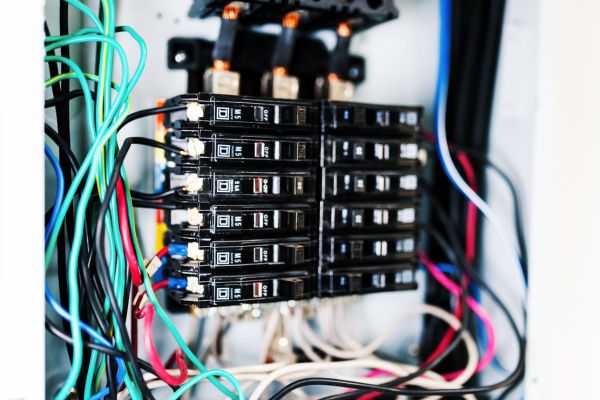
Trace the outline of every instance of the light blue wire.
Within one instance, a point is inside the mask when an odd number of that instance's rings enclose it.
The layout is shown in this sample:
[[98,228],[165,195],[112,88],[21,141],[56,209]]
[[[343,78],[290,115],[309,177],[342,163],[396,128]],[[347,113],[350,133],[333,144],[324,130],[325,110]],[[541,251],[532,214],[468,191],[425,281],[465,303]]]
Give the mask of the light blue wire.
[[[56,157],[46,144],[44,150],[46,156],[49,160],[56,174],[57,187],[53,209],[49,222],[45,229],[45,241],[47,241],[56,221],[63,200],[64,192],[64,176],[62,170]],[[45,296],[48,303],[56,312],[62,318],[69,322],[71,321],[71,316],[56,300],[52,295],[46,283],[45,290]],[[107,347],[114,347],[113,344],[99,334],[90,326],[80,321],[81,329],[84,331],[97,342]],[[125,371],[123,360],[117,358],[118,369],[117,372],[117,380],[119,386],[122,382],[124,377]],[[108,387],[91,396],[90,400],[99,400],[109,395],[110,391]]]
[[56,222],[64,196],[64,176],[62,170],[56,157],[52,152],[49,147],[45,143],[44,151],[46,156],[50,162],[55,172],[56,176],[57,187],[55,197],[54,204],[49,222],[45,229],[45,242],[47,241],[52,230],[52,228]]

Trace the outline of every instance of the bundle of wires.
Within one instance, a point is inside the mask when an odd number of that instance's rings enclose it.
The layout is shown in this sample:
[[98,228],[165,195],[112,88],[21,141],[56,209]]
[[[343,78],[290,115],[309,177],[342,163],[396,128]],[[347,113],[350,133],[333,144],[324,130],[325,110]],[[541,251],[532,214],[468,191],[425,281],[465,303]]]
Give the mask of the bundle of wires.
[[[444,250],[454,266],[455,280],[449,278],[423,254],[422,261],[432,275],[458,299],[454,314],[424,304],[399,314],[387,330],[364,347],[341,328],[335,336],[341,338],[341,348],[320,339],[307,323],[300,308],[287,314],[295,342],[310,362],[294,364],[294,355],[284,362],[230,369],[207,369],[179,333],[158,301],[155,291],[165,287],[176,287],[183,283],[169,280],[153,283],[152,277],[161,258],[170,251],[167,247],[145,263],[138,242],[133,207],[168,207],[161,200],[170,194],[148,195],[130,190],[123,163],[131,145],[142,145],[185,155],[181,149],[153,140],[135,137],[126,139],[119,148],[116,135],[124,125],[138,118],[180,110],[180,106],[159,107],[130,114],[130,97],[142,73],[146,60],[146,44],[132,27],[116,25],[114,0],[100,0],[100,12],[96,14],[78,0],[65,0],[60,3],[60,34],[52,36],[47,26],[46,55],[50,76],[45,85],[52,88],[53,98],[46,101],[46,107],[56,107],[57,129],[46,123],[45,133],[59,147],[59,158],[46,146],[45,152],[56,175],[57,187],[53,205],[47,212],[45,267],[47,272],[56,253],[59,295],[57,300],[46,285],[46,301],[54,313],[45,319],[48,331],[66,342],[71,368],[56,395],[56,399],[65,399],[73,394],[86,399],[118,398],[153,399],[153,388],[169,386],[175,391],[170,398],[177,399],[199,382],[207,380],[229,399],[245,399],[244,390],[233,374],[241,379],[258,382],[250,398],[258,400],[274,381],[286,384],[270,398],[278,400],[295,390],[310,385],[333,386],[338,390],[331,398],[368,398],[381,393],[414,396],[471,396],[515,385],[522,375],[525,342],[505,305],[471,266],[474,246],[472,238],[467,238],[467,248],[463,250],[450,221],[439,205],[434,207],[444,225],[445,235],[428,226],[422,227]],[[446,321],[450,326],[447,336],[432,356],[422,366],[411,366],[377,359],[373,354],[391,334],[400,319],[412,314],[431,314]],[[520,359],[512,374],[497,384],[475,388],[462,387],[473,374],[484,369],[493,357],[495,342],[493,324],[477,300],[467,291],[470,280],[489,295],[505,314],[518,340]],[[447,153],[443,123],[448,74],[450,0],[442,0],[442,51],[437,113],[438,125],[436,140],[441,160],[451,179],[472,204],[468,226],[475,226],[474,207],[478,208],[496,225],[493,213],[471,186],[466,190]],[[91,143],[82,161],[78,160],[70,146],[69,101],[79,97],[84,99],[86,129]],[[151,331],[156,314],[177,344],[173,358],[178,368],[170,371],[160,359]],[[432,370],[464,340],[469,356],[465,369],[443,377]],[[97,45],[96,73],[85,72],[69,55],[70,46]],[[467,330],[470,308],[481,320],[487,335],[487,349],[480,360],[474,341]],[[135,329],[131,335],[127,328],[127,318],[144,319],[144,345],[149,362],[138,358]],[[118,41],[118,34],[127,34],[139,44],[139,60],[131,72],[126,52]],[[321,371],[345,370],[350,368],[370,371],[365,376],[350,379],[314,377]],[[68,7],[73,7],[84,15],[92,26],[68,33]],[[113,63],[120,63],[120,77],[113,76]],[[75,80],[80,89],[70,91],[70,80]],[[515,251],[520,264],[526,253]],[[339,393],[339,388],[352,390]],[[140,295],[132,295],[140,287]],[[62,326],[55,322],[59,316]]]
[[[78,0],[65,0],[60,3],[61,35],[51,35],[47,26],[45,61],[49,64],[50,77],[46,82],[46,87],[52,87],[54,97],[46,104],[57,109],[58,132],[46,124],[46,133],[60,148],[60,162],[48,147],[46,152],[57,175],[57,194],[47,221],[45,265],[47,271],[57,250],[60,301],[56,300],[47,286],[46,298],[49,305],[63,321],[62,329],[47,315],[47,329],[67,341],[71,365],[69,372],[56,395],[56,399],[66,399],[75,391],[79,398],[115,398],[120,387],[124,385],[134,399],[153,398],[143,379],[141,368],[157,373],[161,365],[158,357],[151,357],[151,364],[138,359],[126,326],[131,285],[144,285],[149,303],[146,314],[156,313],[167,327],[189,361],[203,373],[194,382],[207,378],[231,399],[243,399],[243,393],[237,381],[226,371],[206,369],[186,344],[157,300],[137,240],[131,194],[123,164],[127,151],[132,144],[143,144],[174,152],[181,150],[141,138],[129,139],[119,151],[116,134],[125,123],[144,116],[172,111],[172,107],[148,110],[128,116],[131,105],[130,96],[143,71],[146,60],[146,45],[133,28],[126,26],[116,26],[115,4],[113,0],[101,0],[98,16]],[[70,149],[69,101],[81,95],[84,100],[86,128],[91,144],[80,163]],[[85,72],[69,55],[69,46],[97,45],[96,73]],[[139,59],[131,73],[127,55],[117,38],[120,33],[129,35],[139,45]],[[73,7],[84,15],[91,25],[72,34],[68,32],[68,7]],[[115,61],[120,64],[120,75],[115,83],[113,68]],[[74,80],[81,89],[69,92],[69,80]],[[95,237],[91,232],[91,221],[97,214]],[[227,388],[217,377],[225,378],[235,389]],[[94,201],[97,196],[102,206]]]

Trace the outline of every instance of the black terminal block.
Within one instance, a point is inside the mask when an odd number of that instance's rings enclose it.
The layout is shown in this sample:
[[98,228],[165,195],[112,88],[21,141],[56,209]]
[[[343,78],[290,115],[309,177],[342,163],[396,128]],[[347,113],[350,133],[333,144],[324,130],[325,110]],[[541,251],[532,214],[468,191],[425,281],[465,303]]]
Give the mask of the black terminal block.
[[[355,0],[351,1],[331,0],[246,0],[240,11],[239,20],[243,23],[249,25],[271,23],[280,23],[283,17],[289,12],[300,11],[305,15],[299,26],[301,30],[335,29],[340,22],[351,22],[354,31],[358,31],[397,18],[399,13],[392,0]],[[232,2],[228,0],[194,0],[188,15],[193,18],[203,18],[221,15],[225,6]]]
[[414,274],[417,264],[417,237],[416,224],[419,213],[419,183],[421,176],[418,135],[423,113],[422,108],[352,103],[294,101],[199,93],[179,96],[169,102],[187,105],[187,111],[171,122],[168,142],[187,151],[187,155],[171,155],[166,164],[165,189],[175,189],[164,218],[169,230],[164,239],[183,251],[169,256],[168,275],[188,279],[187,289],[169,291],[180,304],[206,307],[361,294],[416,288]]

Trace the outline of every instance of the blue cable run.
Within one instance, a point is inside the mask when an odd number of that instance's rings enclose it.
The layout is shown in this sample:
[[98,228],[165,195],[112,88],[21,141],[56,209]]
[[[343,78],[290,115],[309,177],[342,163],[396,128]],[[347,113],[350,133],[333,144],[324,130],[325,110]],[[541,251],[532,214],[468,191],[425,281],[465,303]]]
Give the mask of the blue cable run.
[[64,195],[64,184],[65,186],[64,176],[60,166],[59,162],[56,157],[52,152],[47,144],[45,144],[44,149],[45,154],[54,170],[56,175],[57,187],[55,196],[54,205],[49,222],[45,229],[44,238],[45,236],[45,242],[47,241],[52,231],[52,227],[55,225],[58,215],[60,211],[60,206],[62,203]]
[[[64,195],[64,175],[57,159],[46,143],[44,149],[45,154],[56,173],[57,187],[52,213],[49,221],[45,229],[45,242],[47,242],[49,236],[56,222],[58,214],[60,210]],[[46,282],[45,287],[45,295],[46,301],[59,316],[69,322],[71,322],[71,316],[69,312],[62,307],[52,295]],[[98,343],[106,347],[114,348],[113,344],[102,336],[93,328],[83,322],[80,322],[81,329],[85,332]],[[122,359],[118,358],[116,360],[118,366],[117,373],[117,382],[119,386],[122,384],[125,372],[125,367]],[[89,400],[100,400],[106,397],[110,394],[110,388],[105,388],[92,396]]]

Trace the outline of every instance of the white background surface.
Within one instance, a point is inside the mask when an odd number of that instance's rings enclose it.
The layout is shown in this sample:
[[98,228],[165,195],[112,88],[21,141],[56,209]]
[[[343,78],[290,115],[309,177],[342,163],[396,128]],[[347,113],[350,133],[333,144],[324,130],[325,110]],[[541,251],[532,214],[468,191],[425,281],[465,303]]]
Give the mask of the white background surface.
[[[600,239],[600,177],[598,110],[600,103],[600,25],[596,21],[600,8],[598,0],[509,0],[492,134],[492,156],[510,168],[524,192],[531,260],[528,400],[597,398],[596,386],[600,345],[600,301],[597,296],[600,273],[597,250]],[[42,97],[42,0],[14,1],[0,1],[0,73],[4,79],[0,89],[0,129],[4,139],[0,151],[0,222],[0,252],[3,256],[0,268],[0,398],[42,399],[44,382],[42,222],[43,218]],[[431,111],[434,86],[437,45],[437,9],[436,0],[400,0],[402,18],[356,38],[352,50],[368,57],[368,81],[357,92],[359,100],[422,104]],[[217,25],[213,22],[188,21],[185,14],[189,1],[125,0],[119,11],[152,45],[147,68],[136,94],[134,109],[151,106],[154,98],[178,94],[185,86],[185,72],[166,72],[166,38],[179,35],[214,37]],[[515,288],[501,293],[512,294],[518,292],[516,273],[497,249],[492,232],[485,231],[488,242],[487,271],[495,286]],[[504,191],[490,191],[490,202],[510,219]],[[369,300],[366,310],[380,301],[415,301],[408,296],[399,294]],[[148,177],[130,168],[132,181],[140,183]],[[140,123],[132,132],[139,134],[152,125]],[[150,162],[149,156],[139,156],[136,162]],[[23,158],[13,149],[24,148]],[[18,178],[13,172],[20,167]]]
[[44,398],[44,320],[43,257],[44,185],[43,122],[43,0],[15,1],[1,0],[0,5],[0,75],[3,79],[0,85],[0,134],[2,138],[0,149],[0,261],[0,399],[22,399],[38,400]]

